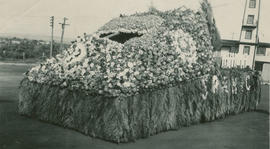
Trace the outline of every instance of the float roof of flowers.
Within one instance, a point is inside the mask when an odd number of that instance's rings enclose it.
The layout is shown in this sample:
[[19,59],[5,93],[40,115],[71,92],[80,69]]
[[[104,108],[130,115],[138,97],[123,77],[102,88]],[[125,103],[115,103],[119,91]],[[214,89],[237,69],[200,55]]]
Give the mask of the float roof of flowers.
[[145,32],[158,27],[163,23],[164,19],[161,18],[161,17],[154,15],[146,15],[142,16],[124,16],[117,18],[113,19],[107,23],[102,27],[99,30],[99,32],[109,32],[121,30],[124,31],[132,31],[141,32]]
[[148,12],[115,18],[107,23],[91,36],[85,36],[81,37],[69,48],[62,53],[58,55],[56,59],[50,59],[46,62],[30,70],[27,76],[29,80],[34,82],[51,84],[74,89],[81,89],[93,94],[101,94],[105,96],[127,96],[139,93],[149,89],[153,89],[170,86],[185,80],[202,76],[209,73],[213,67],[212,50],[216,39],[217,31],[212,16],[211,8],[206,0],[200,1],[201,5],[200,10],[189,9],[185,7],[169,11],[163,12],[153,9]]

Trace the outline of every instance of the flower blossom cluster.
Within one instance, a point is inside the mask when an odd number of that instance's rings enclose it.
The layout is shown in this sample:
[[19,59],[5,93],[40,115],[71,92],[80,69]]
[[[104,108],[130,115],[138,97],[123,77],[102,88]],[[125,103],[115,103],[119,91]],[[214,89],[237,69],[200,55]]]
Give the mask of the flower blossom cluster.
[[[84,90],[91,94],[100,94],[106,96],[128,96],[137,94],[146,90],[150,90],[162,87],[166,87],[174,85],[179,82],[204,75],[210,72],[213,66],[213,62],[211,56],[211,52],[213,48],[211,44],[211,35],[208,30],[206,16],[202,13],[195,13],[188,9],[186,10],[175,10],[154,15],[150,14],[145,14],[136,16],[122,17],[112,20],[90,37],[82,36],[69,48],[62,53],[31,69],[27,74],[29,80],[37,83],[57,85],[63,87]],[[101,34],[111,32],[138,33],[142,34],[142,36],[129,39],[123,44],[105,37],[100,37]]]

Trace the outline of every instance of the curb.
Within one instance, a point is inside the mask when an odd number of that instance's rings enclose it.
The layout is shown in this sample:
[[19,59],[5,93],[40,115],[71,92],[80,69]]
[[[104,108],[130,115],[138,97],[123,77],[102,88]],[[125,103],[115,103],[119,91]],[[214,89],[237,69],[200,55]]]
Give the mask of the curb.
[[9,65],[22,66],[28,66],[26,65],[33,66],[38,65],[38,63],[12,63],[0,62],[0,65]]
[[258,109],[256,109],[255,112],[262,113],[270,115],[270,112],[266,110]]

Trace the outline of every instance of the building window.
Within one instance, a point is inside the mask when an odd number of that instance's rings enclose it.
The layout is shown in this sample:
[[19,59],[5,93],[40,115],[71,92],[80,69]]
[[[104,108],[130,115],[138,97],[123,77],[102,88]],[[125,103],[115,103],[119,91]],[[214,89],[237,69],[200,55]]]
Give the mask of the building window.
[[254,22],[254,15],[248,15],[247,22],[247,24],[253,24]]
[[256,54],[259,55],[265,56],[266,54],[266,48],[264,47],[259,47]]
[[256,0],[250,0],[249,3],[249,8],[255,8],[256,6]]
[[252,37],[252,30],[246,30],[245,39],[251,39]]
[[243,53],[244,54],[245,54],[249,55],[250,53],[250,46],[244,46]]
[[230,53],[232,53],[237,54],[239,51],[240,50],[236,47],[232,46],[230,49]]

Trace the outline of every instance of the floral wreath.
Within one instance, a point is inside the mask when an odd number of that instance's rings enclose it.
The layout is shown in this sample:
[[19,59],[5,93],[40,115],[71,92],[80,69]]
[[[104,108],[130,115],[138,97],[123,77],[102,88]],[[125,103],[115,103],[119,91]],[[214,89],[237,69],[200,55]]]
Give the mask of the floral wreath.
[[232,94],[237,94],[237,78],[233,78],[232,81]]
[[215,75],[212,77],[212,92],[215,93],[216,93],[218,89],[219,83],[218,77]]
[[206,83],[206,79],[208,78],[205,77],[201,79],[201,81],[203,89],[204,95],[202,92],[201,96],[203,100],[206,100],[207,99],[208,93]]
[[223,88],[224,92],[228,93],[229,91],[228,90],[227,77],[225,76],[224,75],[221,83],[222,85],[222,90]]
[[250,78],[249,74],[248,76],[246,76],[245,80],[246,90],[249,91],[251,87],[250,82],[249,84]]

